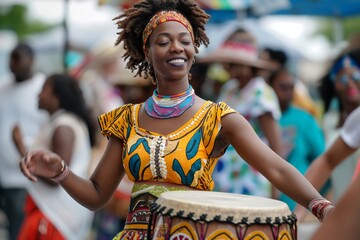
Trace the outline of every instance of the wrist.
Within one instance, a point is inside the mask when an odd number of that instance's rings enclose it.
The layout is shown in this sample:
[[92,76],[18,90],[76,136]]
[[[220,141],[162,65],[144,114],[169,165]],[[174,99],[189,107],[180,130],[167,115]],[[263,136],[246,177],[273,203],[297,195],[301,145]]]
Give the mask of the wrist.
[[327,216],[333,209],[334,207],[332,203],[326,199],[321,197],[320,197],[312,200],[311,201],[308,205],[308,209],[313,213],[313,215],[317,217],[320,222],[323,222]]
[[64,160],[61,160],[61,168],[59,173],[54,176],[55,177],[50,178],[51,180],[57,183],[59,183],[65,180],[65,179],[69,174],[69,169],[67,165]]

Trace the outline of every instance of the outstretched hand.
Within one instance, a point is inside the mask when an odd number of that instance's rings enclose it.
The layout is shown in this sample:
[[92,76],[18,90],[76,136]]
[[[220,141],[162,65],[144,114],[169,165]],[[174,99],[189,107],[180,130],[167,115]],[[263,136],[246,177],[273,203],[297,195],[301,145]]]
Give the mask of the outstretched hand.
[[26,177],[32,181],[36,182],[38,177],[51,178],[55,176],[60,172],[62,159],[56,154],[52,152],[47,150],[42,149],[40,150],[36,150],[27,152],[24,157],[19,164],[21,171]]

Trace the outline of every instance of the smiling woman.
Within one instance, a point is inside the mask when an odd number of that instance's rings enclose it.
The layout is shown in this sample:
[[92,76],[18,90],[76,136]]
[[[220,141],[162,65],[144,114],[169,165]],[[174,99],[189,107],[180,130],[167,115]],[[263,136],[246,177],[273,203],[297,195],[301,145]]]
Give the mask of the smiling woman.
[[[321,198],[320,194],[312,187],[300,173],[264,144],[257,136],[244,117],[223,102],[217,103],[201,99],[192,88],[190,82],[190,68],[194,64],[193,60],[201,44],[208,45],[209,41],[204,29],[209,17],[193,0],[143,0],[114,19],[119,29],[116,45],[123,43],[125,48],[124,58],[127,62],[127,67],[138,75],[153,79],[156,89],[151,97],[141,104],[127,104],[99,116],[100,132],[109,139],[106,150],[89,180],[80,178],[71,171],[62,170],[61,158],[52,152],[30,151],[20,164],[22,171],[29,179],[36,181],[37,177],[50,178],[56,176],[63,188],[81,204],[90,209],[95,210],[103,206],[109,199],[125,174],[134,183],[129,211],[124,229],[114,239],[146,239],[152,230],[151,221],[152,214],[150,208],[163,192],[196,190],[211,191],[214,187],[212,173],[219,157],[223,155],[229,144],[232,144],[238,153],[272,182],[277,188],[291,196],[305,207],[314,199]],[[322,207],[317,217],[324,216]],[[327,210],[332,209],[332,205],[326,205]],[[323,202],[319,201],[318,208]]]

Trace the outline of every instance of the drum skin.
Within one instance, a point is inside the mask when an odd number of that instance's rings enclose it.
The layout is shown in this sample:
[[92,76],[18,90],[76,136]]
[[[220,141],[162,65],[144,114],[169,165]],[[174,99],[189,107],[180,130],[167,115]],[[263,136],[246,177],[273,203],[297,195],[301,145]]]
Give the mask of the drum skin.
[[297,220],[295,215],[291,212],[286,204],[280,201],[271,199],[238,194],[200,191],[174,191],[163,193],[151,207],[152,216],[151,225],[149,231],[152,239],[163,240],[261,240],[297,240]]

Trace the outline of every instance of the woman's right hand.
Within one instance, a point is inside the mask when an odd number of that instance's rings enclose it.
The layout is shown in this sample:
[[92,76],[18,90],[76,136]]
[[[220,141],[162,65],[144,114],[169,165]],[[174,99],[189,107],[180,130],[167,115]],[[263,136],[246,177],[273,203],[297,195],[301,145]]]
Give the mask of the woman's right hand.
[[21,161],[19,165],[21,170],[24,175],[32,181],[36,182],[38,177],[51,178],[57,175],[61,172],[62,165],[61,163],[62,159],[56,154],[48,150],[40,149],[42,150],[35,150],[27,152],[24,157]]

